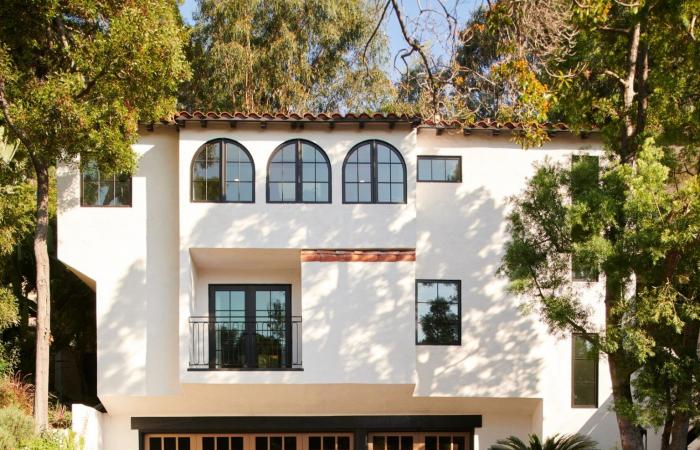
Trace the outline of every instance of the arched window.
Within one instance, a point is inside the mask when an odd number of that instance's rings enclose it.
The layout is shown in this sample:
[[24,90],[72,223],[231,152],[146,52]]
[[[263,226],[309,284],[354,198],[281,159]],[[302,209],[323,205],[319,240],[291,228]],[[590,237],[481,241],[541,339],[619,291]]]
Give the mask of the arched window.
[[195,154],[192,165],[192,186],[191,197],[193,202],[233,202],[250,203],[254,202],[254,184],[255,174],[253,161],[247,150],[241,145],[231,140],[225,139],[218,139],[205,143]]
[[343,169],[343,203],[406,203],[406,171],[404,161],[399,151],[385,142],[374,140],[368,140],[360,143],[353,147],[346,157]]
[[284,142],[273,152],[269,162],[267,186],[267,202],[272,203],[331,203],[331,171],[328,157],[320,147],[308,141],[298,139]]

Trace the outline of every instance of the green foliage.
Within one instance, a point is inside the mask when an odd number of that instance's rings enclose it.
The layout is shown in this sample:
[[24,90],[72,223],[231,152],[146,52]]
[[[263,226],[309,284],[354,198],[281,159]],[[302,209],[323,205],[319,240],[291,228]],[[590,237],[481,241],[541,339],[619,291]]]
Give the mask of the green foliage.
[[11,406],[0,409],[0,449],[5,450],[12,450],[20,448],[26,443],[30,441],[33,437],[33,431],[34,425],[31,416],[17,407]]
[[497,441],[497,443],[491,446],[488,450],[597,450],[597,443],[590,438],[581,434],[559,435],[558,434],[545,439],[543,443],[537,435],[530,434],[528,444],[513,435],[505,439]]
[[372,41],[365,56],[365,46],[376,22],[374,7],[364,0],[313,0],[229,0],[223,1],[199,0],[191,37],[190,51],[194,72],[193,81],[182,86],[181,103],[192,109],[260,111],[327,111],[341,108],[357,110],[380,108],[391,96],[391,84],[380,67],[385,56],[380,50],[385,39],[381,32]]
[[20,447],[22,450],[26,449],[37,450],[81,450],[84,446],[83,439],[78,437],[72,430],[49,430],[42,433],[38,436],[32,438],[27,441]]
[[175,105],[175,93],[180,82],[188,77],[188,69],[182,49],[186,36],[181,26],[176,3],[167,0],[121,1],[96,2],[89,0],[32,4],[15,0],[0,3],[0,81],[7,108],[5,119],[12,139],[21,139],[23,146],[37,159],[49,166],[59,159],[85,153],[113,167],[133,169],[135,162],[130,146],[136,140],[137,120],[158,120],[171,112]]

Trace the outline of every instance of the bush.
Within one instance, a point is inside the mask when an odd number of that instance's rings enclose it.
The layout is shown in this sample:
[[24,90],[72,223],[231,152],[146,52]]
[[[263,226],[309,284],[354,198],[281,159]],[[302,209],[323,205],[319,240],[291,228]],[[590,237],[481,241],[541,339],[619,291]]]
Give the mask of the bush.
[[52,428],[63,429],[69,429],[72,424],[72,415],[70,410],[68,410],[66,406],[60,403],[56,402],[51,404],[49,410],[48,414],[49,418],[49,423]]
[[32,438],[34,425],[32,417],[28,415],[21,409],[15,406],[11,406],[0,409],[0,449],[7,450],[19,448],[23,443],[28,441]]
[[82,450],[84,444],[82,439],[78,439],[76,434],[70,430],[51,430],[45,432],[40,435],[29,440],[20,447],[23,450]]
[[0,377],[0,408],[14,406],[24,411],[26,414],[31,415],[33,411],[34,395],[34,386],[16,373],[14,376],[6,376]]

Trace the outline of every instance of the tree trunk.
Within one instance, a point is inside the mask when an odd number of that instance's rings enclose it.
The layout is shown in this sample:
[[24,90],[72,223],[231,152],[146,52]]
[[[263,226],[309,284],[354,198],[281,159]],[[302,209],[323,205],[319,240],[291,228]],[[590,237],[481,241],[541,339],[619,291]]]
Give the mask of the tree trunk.
[[689,428],[689,414],[684,412],[675,414],[673,420],[673,424],[671,430],[671,441],[669,446],[669,450],[687,450],[687,440]]
[[[630,378],[628,371],[620,369],[620,365],[615,355],[609,355],[609,369],[612,383],[613,397],[617,412],[622,409],[621,406],[632,404],[632,392]],[[621,441],[622,450],[644,450],[643,441],[639,428],[630,420],[622,414],[616,412],[616,415]]]
[[49,364],[49,350],[51,337],[50,326],[50,270],[47,240],[49,225],[49,180],[48,165],[35,159],[33,162],[37,177],[37,201],[36,224],[34,240],[34,249],[36,264],[37,311],[36,332],[35,400],[34,407],[35,428],[37,432],[48,428]]

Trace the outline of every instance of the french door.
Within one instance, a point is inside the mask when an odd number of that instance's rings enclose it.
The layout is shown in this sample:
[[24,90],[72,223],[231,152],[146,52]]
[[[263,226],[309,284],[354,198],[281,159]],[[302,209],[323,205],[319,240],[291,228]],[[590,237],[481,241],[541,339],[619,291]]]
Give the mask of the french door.
[[291,285],[234,285],[209,285],[209,366],[213,369],[240,368],[261,369],[288,368],[292,365],[291,324]]

